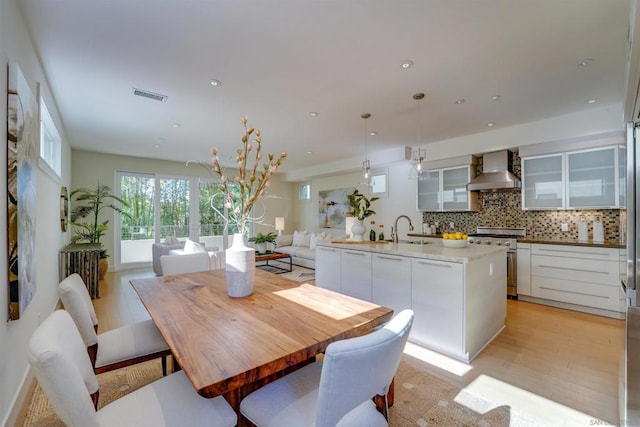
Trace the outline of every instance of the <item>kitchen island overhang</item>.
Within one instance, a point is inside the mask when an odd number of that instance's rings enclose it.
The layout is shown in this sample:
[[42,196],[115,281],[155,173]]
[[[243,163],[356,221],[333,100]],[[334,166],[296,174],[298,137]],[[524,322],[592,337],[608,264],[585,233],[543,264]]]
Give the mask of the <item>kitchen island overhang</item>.
[[420,244],[398,243],[379,244],[334,242],[318,243],[316,266],[316,286],[329,288],[358,298],[365,299],[390,307],[397,311],[404,308],[412,308],[415,313],[415,320],[409,340],[418,344],[465,362],[470,362],[504,329],[506,317],[506,298],[505,294],[507,275],[506,248],[498,246],[470,245],[464,248],[447,248],[440,242]]

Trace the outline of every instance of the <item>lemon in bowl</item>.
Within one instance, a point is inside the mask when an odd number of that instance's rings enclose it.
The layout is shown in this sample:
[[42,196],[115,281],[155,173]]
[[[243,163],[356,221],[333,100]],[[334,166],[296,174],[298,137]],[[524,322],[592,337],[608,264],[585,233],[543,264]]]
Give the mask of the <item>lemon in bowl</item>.
[[442,238],[442,242],[445,247],[452,248],[463,248],[468,246],[468,239],[467,241],[468,236],[463,233],[458,231],[458,232],[447,233],[443,233]]

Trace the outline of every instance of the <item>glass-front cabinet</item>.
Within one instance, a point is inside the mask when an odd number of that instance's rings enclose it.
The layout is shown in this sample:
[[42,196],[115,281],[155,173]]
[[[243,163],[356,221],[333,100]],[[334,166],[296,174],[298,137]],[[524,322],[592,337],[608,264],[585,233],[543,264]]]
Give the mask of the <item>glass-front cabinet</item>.
[[550,155],[522,158],[522,203],[523,209],[535,210],[556,209],[574,209],[619,208],[625,206],[625,155],[624,148],[619,146],[609,146],[584,150],[561,153]]
[[598,207],[616,207],[616,151],[614,147],[603,149],[598,149],[567,154],[567,207],[579,209]]
[[431,169],[426,173],[421,174],[418,178],[417,191],[417,206],[419,211],[435,212],[440,211],[470,211],[477,210],[477,193],[466,191],[466,186],[472,177],[472,166],[467,165],[455,167],[438,169]]
[[522,159],[522,203],[523,209],[560,209],[564,207],[563,200],[564,200],[563,155],[558,155],[542,156]]

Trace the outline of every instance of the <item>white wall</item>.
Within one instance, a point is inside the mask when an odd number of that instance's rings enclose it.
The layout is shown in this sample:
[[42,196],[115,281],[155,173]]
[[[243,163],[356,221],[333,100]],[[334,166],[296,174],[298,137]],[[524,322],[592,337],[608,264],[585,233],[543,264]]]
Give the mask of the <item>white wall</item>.
[[[53,99],[47,86],[46,80],[15,0],[3,0],[0,4],[0,56],[2,64],[0,70],[0,133],[6,142],[7,62],[16,62],[36,94],[36,81],[40,83],[43,96],[63,139],[63,171],[61,181],[53,180],[39,169],[37,181],[36,244],[35,258],[37,291],[34,298],[19,320],[5,322],[8,316],[7,267],[7,252],[5,242],[0,252],[0,275],[3,289],[0,294],[0,425],[13,425],[18,411],[22,407],[24,395],[19,392],[26,389],[23,385],[30,382],[31,376],[26,355],[28,340],[41,319],[51,313],[57,303],[56,287],[58,283],[58,252],[67,243],[67,233],[61,233],[59,212],[60,200],[60,186],[70,184],[70,149]],[[0,212],[0,242],[7,241],[6,222],[6,201]],[[6,173],[0,175],[0,199],[7,201]],[[6,149],[0,149],[0,164],[6,165]]]

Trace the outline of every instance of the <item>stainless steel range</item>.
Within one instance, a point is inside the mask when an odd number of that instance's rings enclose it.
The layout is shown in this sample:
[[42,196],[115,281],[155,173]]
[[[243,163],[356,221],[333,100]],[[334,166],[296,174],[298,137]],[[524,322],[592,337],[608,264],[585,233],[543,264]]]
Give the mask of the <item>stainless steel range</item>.
[[517,239],[522,238],[526,236],[526,228],[508,227],[477,227],[476,233],[469,235],[469,244],[480,244],[504,246],[508,247],[507,258],[507,298],[513,299],[517,299]]

